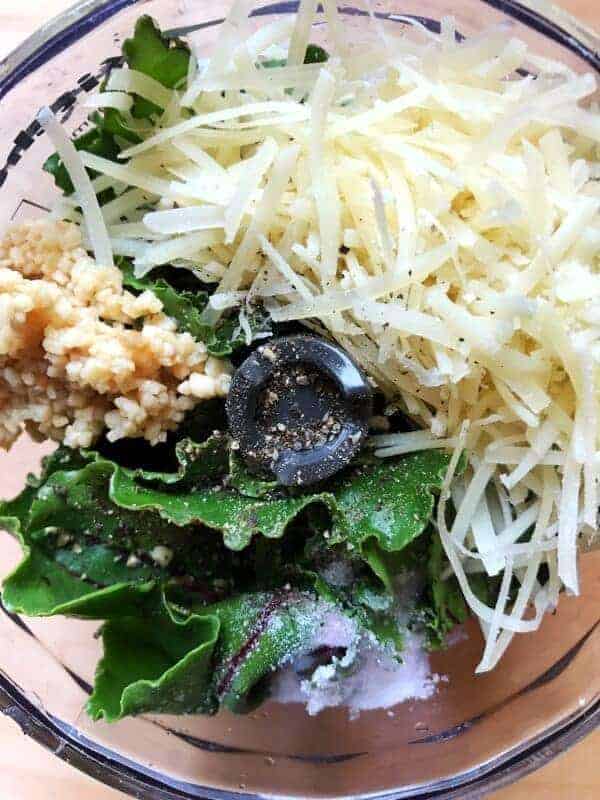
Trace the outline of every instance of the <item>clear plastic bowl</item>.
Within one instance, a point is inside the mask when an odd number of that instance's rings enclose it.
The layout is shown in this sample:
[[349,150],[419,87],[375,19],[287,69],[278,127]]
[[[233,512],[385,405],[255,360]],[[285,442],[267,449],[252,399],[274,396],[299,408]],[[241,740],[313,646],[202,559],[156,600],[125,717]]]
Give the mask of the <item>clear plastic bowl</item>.
[[[83,710],[101,645],[94,637],[97,624],[64,619],[26,620],[0,613],[0,708],[33,737],[68,762],[105,783],[141,798],[222,798],[260,795],[294,797],[476,798],[522,776],[564,750],[600,724],[600,554],[582,557],[583,598],[564,598],[557,615],[547,618],[537,634],[518,637],[500,665],[491,675],[473,676],[482,644],[475,625],[469,623],[449,650],[433,657],[433,670],[450,678],[429,701],[402,704],[390,712],[372,710],[351,721],[344,709],[329,710],[311,719],[300,706],[269,705],[248,717],[142,717],[111,725],[89,722]],[[85,0],[34,35],[0,66],[0,163],[0,225],[42,214],[55,189],[40,168],[51,147],[34,122],[38,107],[50,103],[73,132],[87,116],[81,102],[120,50],[120,43],[141,13],[153,14],[165,29],[195,28],[195,42],[209,47],[222,21],[224,3],[208,0]],[[539,53],[565,61],[578,70],[600,69],[599,38],[567,15],[538,0],[391,0],[371,3],[386,25],[403,25],[389,15],[414,15],[433,27],[444,14],[455,14],[460,31],[467,36],[501,21]],[[0,456],[0,496],[12,496],[22,487],[25,474],[36,466],[43,449],[23,439],[9,455]],[[363,41],[369,34],[363,5],[342,8],[352,39]],[[296,11],[297,2],[257,4],[255,22]],[[4,575],[19,559],[18,546],[3,533],[0,570]],[[326,27],[315,27],[315,40],[326,42]]]

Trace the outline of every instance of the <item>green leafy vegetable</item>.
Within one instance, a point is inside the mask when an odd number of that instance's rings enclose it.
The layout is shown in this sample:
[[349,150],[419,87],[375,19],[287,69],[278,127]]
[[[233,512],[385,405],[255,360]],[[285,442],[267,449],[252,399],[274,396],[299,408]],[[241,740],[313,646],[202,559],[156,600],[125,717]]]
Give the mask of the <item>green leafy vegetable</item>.
[[[170,473],[128,469],[95,453],[75,453],[63,447],[46,462],[42,478],[30,480],[21,496],[0,506],[0,524],[19,535],[25,554],[23,562],[4,583],[4,603],[15,612],[39,615],[66,614],[105,621],[103,636],[105,650],[89,707],[92,717],[112,720],[147,711],[212,713],[222,706],[238,711],[249,710],[261,699],[266,679],[278,665],[306,646],[320,620],[316,598],[334,604],[398,653],[403,643],[389,590],[400,559],[423,532],[433,501],[432,492],[440,485],[448,458],[436,452],[406,457],[394,463],[361,466],[316,492],[290,492],[248,472],[231,450],[226,436],[211,436],[200,444],[184,438],[174,447],[178,468]],[[326,560],[349,558],[355,578],[345,587],[327,579]],[[453,614],[446,596],[438,624],[446,624],[445,610]],[[165,561],[151,557],[158,547],[171,556]],[[383,497],[392,514],[382,515],[378,502]],[[430,611],[425,623],[433,627],[437,612]],[[372,481],[379,487],[375,497],[368,493]],[[439,565],[431,568],[439,579]]]
[[102,632],[104,655],[97,668],[94,690],[88,704],[88,710],[94,721],[102,718],[112,721],[149,711],[176,713],[212,713],[218,708],[210,690],[211,666],[214,648],[219,636],[219,621],[217,616],[207,613],[201,616],[195,615],[183,620],[178,619],[164,600],[154,614],[141,619],[138,615],[112,619],[104,625]]
[[321,613],[312,599],[299,592],[278,591],[269,593],[257,593],[240,597],[213,607],[213,611],[218,615],[222,628],[222,633],[217,654],[218,666],[215,675],[216,691],[223,705],[233,711],[243,712],[253,709],[263,698],[259,696],[252,698],[252,692],[263,678],[270,675],[273,669],[304,646],[320,621]]
[[393,593],[393,583],[395,571],[390,568],[389,559],[386,552],[381,548],[375,538],[366,540],[362,547],[362,556],[371,568],[373,572],[385,587],[389,593]]
[[[65,614],[85,618],[106,620],[102,633],[105,653],[98,667],[94,691],[87,707],[92,718],[113,721],[146,711],[180,713],[214,713],[221,705],[240,712],[250,709],[262,697],[257,687],[276,667],[307,643],[318,621],[314,599],[302,593],[281,591],[245,593],[214,604],[200,604],[200,595],[183,615],[174,602],[183,589],[164,574],[145,581],[138,568],[114,567],[109,545],[84,544],[90,526],[108,541],[116,523],[128,537],[160,533],[155,541],[164,540],[164,521],[138,514],[137,527],[126,511],[118,523],[111,515],[101,478],[107,463],[91,461],[78,470],[60,471],[60,466],[80,461],[80,457],[62,449],[46,463],[46,479],[27,487],[17,500],[2,505],[0,522],[19,534],[26,554],[23,563],[5,582],[3,599],[9,609],[30,615]],[[57,539],[69,532],[83,544],[80,552],[57,545]],[[101,519],[106,519],[107,530],[95,529]],[[195,596],[188,585],[185,594],[188,603]],[[63,525],[59,531],[49,524],[58,521]],[[97,575],[92,575],[97,560]],[[206,562],[201,571],[208,573]]]
[[268,538],[281,538],[289,524],[310,504],[316,501],[314,496],[284,497],[261,500],[246,496],[228,488],[205,486],[190,492],[183,488],[160,488],[160,477],[150,481],[142,481],[129,471],[116,468],[111,481],[111,497],[118,506],[136,511],[150,509],[156,511],[167,521],[182,526],[199,524],[220,532],[227,547],[239,551],[248,546],[255,534],[261,534]]
[[[202,314],[208,302],[209,293],[200,289],[192,290],[177,289],[163,277],[155,278],[150,274],[142,278],[135,278],[132,264],[128,259],[120,258],[118,264],[124,276],[124,286],[136,292],[151,291],[163,304],[165,313],[177,321],[180,330],[190,333],[196,340],[205,342],[209,353],[217,357],[227,357],[237,349],[248,343],[239,323],[239,317],[223,317],[215,328],[203,322]],[[257,310],[254,314],[248,315],[248,322],[253,335],[269,333],[268,317]]]
[[357,548],[373,537],[384,551],[392,552],[401,550],[421,534],[427,525],[433,509],[435,491],[440,489],[449,461],[448,455],[424,451],[393,461],[383,460],[371,466],[361,467],[351,480],[343,479],[337,481],[334,490],[338,514],[331,541],[347,541]]
[[443,646],[446,636],[456,625],[465,621],[468,615],[468,610],[457,580],[454,576],[446,578],[442,577],[448,563],[445,557],[441,540],[438,535],[431,536],[427,558],[427,569],[428,585],[425,600],[421,607],[421,621],[425,626],[427,632],[428,642],[431,649],[437,649]]
[[215,433],[200,444],[186,438],[176,443],[175,454],[179,467],[177,473],[157,473],[145,470],[136,470],[134,475],[146,481],[160,485],[176,487],[178,491],[187,490],[193,490],[197,487],[203,485],[212,486],[226,475],[230,462],[228,437]]
[[[154,512],[130,512],[115,505],[109,495],[114,465],[90,453],[87,463],[79,469],[62,471],[56,468],[72,451],[61,449],[57,457],[47,464],[48,476],[39,487],[30,486],[14,501],[0,505],[0,526],[12,531],[20,538],[26,557],[4,584],[4,601],[16,611],[31,615],[52,615],[67,605],[93,592],[120,587],[127,593],[126,587],[155,580],[167,581],[184,575],[191,593],[212,595],[230,587],[229,577],[236,567],[217,536],[206,538],[199,527],[181,527],[167,522]],[[205,478],[210,475],[219,457],[208,442],[195,463],[196,476],[203,468]],[[170,558],[161,558],[166,552]]]
[[230,451],[229,475],[228,486],[238,491],[241,495],[258,499],[267,495],[276,490],[278,485],[277,481],[269,479],[253,473],[248,470],[241,458],[237,456],[234,450]]
[[[129,67],[150,76],[169,89],[184,85],[188,72],[190,52],[186,44],[178,40],[165,37],[150,16],[143,16],[137,22],[133,38],[126,40],[123,47],[123,54]],[[95,112],[90,119],[95,127],[73,141],[75,148],[116,162],[121,149],[117,140],[121,139],[132,144],[138,144],[142,139],[127,123],[125,116],[115,109],[105,109],[101,112]],[[56,186],[69,196],[74,192],[74,187],[66,169],[58,154],[54,153],[46,160],[43,169],[54,177]],[[135,97],[132,113],[133,118],[148,119],[161,112],[160,108],[143,98]],[[103,194],[98,198],[102,204],[113,198],[112,192]],[[93,170],[87,170],[92,178],[97,175]]]
[[[319,46],[314,44],[308,44],[304,60],[304,64],[308,64],[323,63],[328,61],[329,55],[326,50]],[[260,62],[259,67],[269,69],[284,67],[287,65],[287,59],[268,59]],[[291,95],[294,93],[294,89],[290,87],[285,90],[286,94]]]
[[137,144],[142,141],[141,137],[133,130],[122,113],[116,109],[110,108],[106,108],[101,112],[95,112],[90,118],[94,125],[107,136],[123,140],[132,144]]
[[403,648],[404,634],[395,621],[392,597],[368,576],[362,575],[358,572],[348,586],[335,586],[327,582],[323,575],[312,574],[314,588],[319,597],[341,608],[345,614],[355,620],[360,627],[370,631],[380,644],[400,654]]
[[[329,60],[329,54],[325,49],[315,44],[308,44],[304,60],[304,64],[324,63]],[[277,68],[287,66],[287,59],[268,59],[260,62],[260,66],[264,68]]]
[[[151,17],[146,15],[139,18],[136,24],[133,38],[126,40],[123,46],[123,54],[129,67],[151,77],[169,89],[183,88],[188,74],[190,54],[188,46],[182,40],[166,38]],[[132,115],[137,118],[149,118],[161,112],[160,108],[143,98],[136,97],[132,111]]]
[[324,63],[329,60],[329,55],[327,51],[319,45],[313,44],[309,44],[307,47],[306,53],[304,61],[305,64]]
[[201,485],[190,493],[187,472],[193,468],[193,455],[178,473],[179,490],[172,476],[161,474],[139,474],[113,466],[111,482],[111,499],[120,507],[135,511],[153,509],[169,522],[179,525],[199,524],[221,531],[227,547],[238,551],[247,547],[254,535],[261,534],[268,538],[280,538],[303,510],[315,504],[325,506],[330,512],[332,521],[331,544],[346,543],[349,548],[360,551],[364,543],[374,538],[382,549],[390,552],[401,550],[422,533],[428,522],[434,503],[433,491],[441,486],[449,458],[432,450],[406,457],[394,463],[379,463],[350,472],[315,493],[275,492],[261,497],[249,496],[257,494],[256,487],[246,495],[228,486]]
[[[244,551],[258,535],[276,541],[308,510],[313,516],[305,521],[313,531],[328,525],[327,547],[343,546],[366,562],[389,589],[393,568],[390,563],[393,552],[401,552],[424,531],[433,502],[432,491],[441,484],[448,457],[432,451],[403,458],[396,463],[358,468],[314,493],[283,491],[248,473],[231,455],[227,436],[214,436],[199,444],[184,439],[175,446],[179,470],[167,473],[127,469],[95,453],[73,458],[65,448],[46,464],[47,473],[39,487],[30,484],[19,498],[0,507],[3,525],[24,535],[24,545],[65,568],[69,574],[85,574],[98,587],[129,580],[134,581],[183,574],[205,578],[219,573],[217,549],[224,544],[227,550]],[[173,553],[167,569],[147,558],[124,571],[120,558],[109,562],[104,548],[110,548],[115,556],[147,554],[158,546],[167,548]],[[379,492],[369,496],[366,490],[370,481],[375,481]],[[388,559],[386,577],[374,561]],[[388,514],[381,516],[381,497],[385,497]],[[28,567],[26,558],[20,569]],[[352,497],[361,507],[353,506]]]
[[152,616],[142,621],[136,617],[111,620],[103,628],[104,656],[98,667],[94,692],[87,706],[92,717],[115,721],[127,715],[149,712],[188,713],[214,713],[221,705],[235,712],[248,712],[263,699],[262,682],[284,661],[304,646],[321,620],[313,600],[300,593],[280,592],[265,593],[258,592],[199,609],[184,617],[164,597]]
[[[77,150],[91,153],[113,161],[117,161],[120,149],[113,137],[100,128],[95,127],[73,141],[74,145]],[[71,195],[75,190],[67,170],[58,154],[54,152],[46,161],[43,166],[44,170],[53,176],[56,186],[62,190],[66,195]],[[99,198],[101,202],[111,199],[107,194]],[[97,175],[94,171],[88,170],[92,179]]]

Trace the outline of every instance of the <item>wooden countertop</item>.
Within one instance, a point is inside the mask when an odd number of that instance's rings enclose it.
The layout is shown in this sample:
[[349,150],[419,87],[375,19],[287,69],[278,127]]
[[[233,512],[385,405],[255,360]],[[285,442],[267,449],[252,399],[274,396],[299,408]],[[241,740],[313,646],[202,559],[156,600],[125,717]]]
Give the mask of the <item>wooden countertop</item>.
[[[0,715],[0,797],[9,800],[124,800],[125,796],[96,782],[68,766],[22,734],[16,724]],[[496,794],[493,800],[597,800],[600,796],[600,730],[565,755],[515,785]],[[0,59],[43,23],[72,4],[72,0],[45,0],[41,2],[28,2],[24,0],[0,0]],[[600,0],[554,0],[557,4],[577,15],[595,29],[600,29]]]

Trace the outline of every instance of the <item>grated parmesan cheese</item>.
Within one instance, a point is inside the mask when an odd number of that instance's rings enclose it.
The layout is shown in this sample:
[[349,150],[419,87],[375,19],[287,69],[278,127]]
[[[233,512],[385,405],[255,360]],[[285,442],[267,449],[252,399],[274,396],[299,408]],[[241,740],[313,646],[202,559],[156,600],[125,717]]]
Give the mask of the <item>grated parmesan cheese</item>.
[[48,135],[61,158],[70,177],[81,204],[89,238],[96,260],[100,266],[107,267],[113,266],[113,255],[110,241],[95,192],[92,186],[91,181],[73,144],[52,111],[46,107],[41,110],[38,115],[38,121]]

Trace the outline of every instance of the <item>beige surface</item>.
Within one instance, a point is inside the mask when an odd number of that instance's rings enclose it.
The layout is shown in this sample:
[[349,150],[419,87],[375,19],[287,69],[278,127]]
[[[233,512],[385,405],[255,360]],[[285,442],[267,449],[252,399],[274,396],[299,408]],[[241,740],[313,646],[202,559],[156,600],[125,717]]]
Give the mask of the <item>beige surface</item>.
[[[125,795],[104,787],[69,767],[23,735],[14,722],[0,716],[0,799],[5,800],[117,800]],[[597,800],[600,796],[600,731],[548,766],[525,779],[518,784],[495,795],[495,800]],[[15,47],[27,35],[43,22],[68,7],[72,0],[28,0],[0,0],[0,57]],[[600,28],[600,0],[558,0],[558,4],[577,14],[596,29]]]

